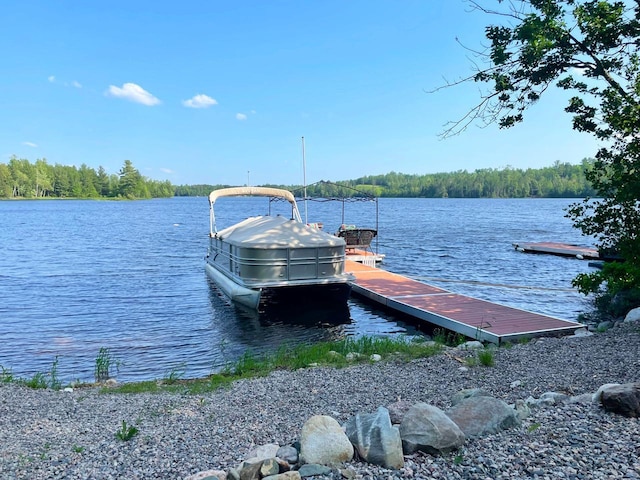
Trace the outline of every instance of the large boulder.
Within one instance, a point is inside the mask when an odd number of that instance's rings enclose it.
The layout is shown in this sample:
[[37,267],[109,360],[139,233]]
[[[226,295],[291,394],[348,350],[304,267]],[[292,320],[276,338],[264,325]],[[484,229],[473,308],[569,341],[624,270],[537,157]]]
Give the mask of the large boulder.
[[501,400],[492,397],[482,396],[468,398],[452,407],[447,413],[449,417],[464,433],[468,437],[479,437],[496,433],[500,431],[520,425],[521,422],[515,409],[511,407]]
[[358,413],[345,423],[346,434],[361,458],[367,462],[388,468],[397,469],[404,467],[402,443],[399,430],[391,424],[389,412],[385,407],[379,407],[375,413],[371,414]]
[[336,420],[329,416],[321,415],[315,415],[308,420],[303,426],[300,439],[300,457],[301,463],[315,463],[323,465],[334,465],[351,460],[354,453],[354,448],[342,428]]
[[634,418],[640,416],[640,382],[617,385],[611,385],[600,390],[600,402],[605,410],[625,416]]
[[626,316],[625,317],[624,322],[640,322],[640,306],[639,308],[635,308],[628,312]]
[[609,387],[620,386],[620,384],[618,383],[609,383],[607,384],[601,385],[598,389],[592,396],[592,403],[599,404],[601,404],[601,399],[603,391],[604,391],[611,388]]
[[447,453],[458,448],[464,444],[465,436],[461,430],[443,411],[436,407],[425,403],[417,403],[406,413],[400,426],[400,434],[405,455],[419,450],[434,454]]

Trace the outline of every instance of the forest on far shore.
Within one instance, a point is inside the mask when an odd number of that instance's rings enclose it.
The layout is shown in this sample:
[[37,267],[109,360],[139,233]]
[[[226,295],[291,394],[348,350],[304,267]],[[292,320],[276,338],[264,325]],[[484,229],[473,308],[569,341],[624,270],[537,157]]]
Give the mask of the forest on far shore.
[[[524,170],[508,167],[500,169],[481,169],[470,172],[463,170],[454,172],[418,175],[393,172],[334,182],[319,182],[306,187],[308,197],[356,196],[364,194],[378,197],[471,198],[581,198],[595,195],[595,191],[586,179],[585,172],[593,166],[593,159],[585,159],[578,165],[556,161],[551,167]],[[116,174],[107,174],[102,166],[96,170],[84,164],[79,167],[55,164],[51,165],[44,159],[39,159],[33,164],[29,160],[12,157],[8,164],[0,163],[0,198],[151,198],[181,196],[207,196],[212,190],[230,186],[211,184],[174,186],[168,181],[158,181],[143,177],[130,160],[125,160],[122,169]],[[303,185],[263,185],[291,190],[298,196],[302,196]],[[336,185],[344,187],[337,190]]]
[[[523,198],[531,197],[544,198],[582,198],[595,195],[595,191],[585,177],[585,171],[593,167],[593,159],[585,159],[578,165],[556,161],[552,166],[536,169],[517,169],[509,167],[501,169],[481,169],[470,172],[463,170],[454,172],[418,175],[392,172],[380,175],[362,177],[352,180],[329,182],[319,182],[306,187],[308,197],[329,197],[338,195],[355,196],[360,192],[377,197],[422,198]],[[229,185],[184,185],[175,187],[175,196],[205,196],[215,189],[225,187]],[[298,196],[302,196],[302,185],[263,185],[291,190]],[[346,187],[338,194],[335,184]]]

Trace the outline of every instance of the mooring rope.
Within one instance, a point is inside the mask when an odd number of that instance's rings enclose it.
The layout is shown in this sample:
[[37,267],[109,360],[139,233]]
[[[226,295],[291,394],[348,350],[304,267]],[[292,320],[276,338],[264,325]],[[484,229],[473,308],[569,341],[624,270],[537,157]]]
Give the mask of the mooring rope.
[[516,289],[532,290],[551,291],[577,292],[577,290],[573,288],[543,287],[525,286],[501,284],[496,284],[478,281],[468,280],[458,280],[418,276],[412,276],[408,278],[420,281],[431,282],[454,283],[470,284],[475,285],[493,287]]

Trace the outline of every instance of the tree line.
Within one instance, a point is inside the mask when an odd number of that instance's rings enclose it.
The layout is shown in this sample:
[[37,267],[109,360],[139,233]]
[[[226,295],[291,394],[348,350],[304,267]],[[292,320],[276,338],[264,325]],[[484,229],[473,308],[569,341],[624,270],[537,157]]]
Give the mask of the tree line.
[[[418,175],[393,172],[380,175],[360,177],[356,179],[334,182],[320,182],[307,186],[307,195],[314,197],[353,196],[361,192],[378,197],[397,197],[410,198],[414,197],[433,198],[447,197],[454,198],[521,198],[530,197],[553,198],[582,198],[594,195],[595,191],[586,179],[586,171],[592,167],[593,159],[585,159],[578,165],[556,161],[552,166],[538,169],[517,169],[508,167],[503,169],[481,169],[470,172],[464,170],[455,172]],[[213,190],[225,185],[183,185],[175,187],[175,195],[180,196],[206,196]],[[302,196],[302,186],[266,185],[291,190],[298,196]],[[340,189],[336,185],[350,187]]]
[[[594,195],[595,191],[586,179],[586,172],[593,166],[593,160],[585,159],[578,165],[556,161],[552,166],[538,169],[517,169],[509,167],[502,169],[481,169],[470,172],[465,170],[454,172],[418,175],[393,172],[337,182],[320,182],[307,186],[307,195],[315,197],[354,196],[360,192],[377,197],[470,198],[521,198],[530,197],[553,198],[582,198]],[[126,160],[118,174],[107,174],[102,166],[96,170],[83,164],[79,167],[55,164],[50,166],[43,158],[34,163],[13,157],[8,164],[0,164],[0,198],[152,198],[178,196],[207,196],[211,191],[229,185],[211,185],[203,184],[174,186],[168,181],[162,182],[146,178],[135,168],[130,160]],[[301,196],[303,187],[299,185],[265,185],[287,189]]]
[[[592,161],[585,158],[580,165],[556,162],[553,166],[539,169],[516,169],[508,167],[503,169],[481,169],[470,172],[463,170],[454,172],[419,175],[412,175],[393,172],[384,175],[368,176],[340,183],[378,197],[471,198],[522,198],[529,197],[560,198],[581,198],[595,194],[585,176],[585,171],[590,168]],[[331,187],[321,183],[306,191],[312,196],[324,196],[324,190]]]
[[18,159],[14,155],[7,164],[0,163],[0,198],[124,198],[128,199],[170,197],[174,196],[174,186],[168,181],[162,182],[146,178],[135,168],[130,160],[126,160],[118,174],[108,174],[102,166],[96,170],[83,164],[79,167],[59,164],[51,165],[44,159],[37,159],[34,164],[25,159]]

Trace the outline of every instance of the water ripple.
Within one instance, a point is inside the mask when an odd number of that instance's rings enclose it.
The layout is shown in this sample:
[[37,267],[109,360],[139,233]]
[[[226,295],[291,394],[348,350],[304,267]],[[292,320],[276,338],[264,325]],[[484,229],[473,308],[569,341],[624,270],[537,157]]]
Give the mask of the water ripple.
[[[207,279],[202,270],[208,231],[208,205],[200,197],[130,202],[66,201],[22,201],[0,202],[0,365],[26,378],[38,372],[47,372],[57,356],[59,373],[64,380],[91,380],[99,349],[106,346],[119,361],[119,380],[129,381],[163,377],[177,368],[190,377],[208,375],[248,351],[265,352],[283,345],[342,338],[349,335],[413,335],[421,333],[402,316],[389,313],[357,299],[350,299],[347,311],[315,310],[305,315],[295,312],[260,318],[231,305]],[[588,244],[563,216],[568,200],[505,200],[381,199],[380,208],[379,252],[386,254],[385,268],[408,276],[446,279],[437,285],[448,290],[562,318],[573,319],[586,308],[583,297],[567,290],[574,275],[588,269],[586,261],[520,254],[511,247],[513,241],[553,241]],[[329,232],[341,223],[339,206],[329,203],[310,205],[309,218],[322,221]],[[375,211],[370,205],[353,204],[346,222],[373,227]],[[240,199],[240,207],[221,213],[219,223],[240,221],[246,213],[255,213],[255,198]],[[527,289],[502,288],[498,285],[530,287]]]

